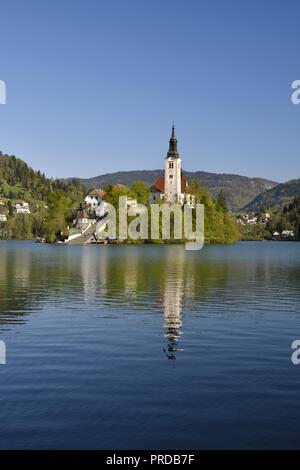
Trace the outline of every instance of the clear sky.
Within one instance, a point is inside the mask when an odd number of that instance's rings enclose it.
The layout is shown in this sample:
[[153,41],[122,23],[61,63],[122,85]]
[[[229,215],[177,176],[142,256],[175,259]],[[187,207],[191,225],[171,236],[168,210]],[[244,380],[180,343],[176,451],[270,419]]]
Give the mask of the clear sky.
[[55,177],[79,176],[86,177],[122,170],[161,168],[167,149],[171,123],[175,122],[184,169],[259,176],[281,181],[300,177],[300,107],[291,104],[291,82],[300,78],[300,1],[294,0],[73,0],[0,0],[1,30],[0,59],[0,78],[7,84],[7,105],[0,105],[0,149],[23,159],[33,167]]

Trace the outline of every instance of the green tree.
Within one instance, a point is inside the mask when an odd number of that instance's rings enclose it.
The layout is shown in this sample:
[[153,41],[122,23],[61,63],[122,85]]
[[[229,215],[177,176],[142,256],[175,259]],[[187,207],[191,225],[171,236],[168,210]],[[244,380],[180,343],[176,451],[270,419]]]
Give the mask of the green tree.
[[58,239],[63,235],[67,235],[67,223],[69,218],[69,214],[72,209],[72,202],[65,194],[62,190],[57,190],[50,193],[48,201],[48,214],[46,218],[45,224],[45,228],[46,240],[51,243],[52,243]]
[[5,225],[3,229],[3,234],[4,238],[8,239],[19,240],[27,240],[32,239],[32,222],[31,215],[27,214],[16,214],[13,216],[8,218],[8,220]]
[[121,184],[116,184],[114,185],[109,185],[105,187],[105,190],[106,194],[104,198],[105,201],[111,204],[116,208],[120,207],[119,206],[119,197],[122,196],[133,197],[133,194],[129,187]]
[[131,186],[131,191],[133,195],[133,196],[138,202],[142,204],[147,205],[149,200],[150,194],[150,188],[142,181],[135,181]]
[[222,188],[217,197],[217,204],[220,209],[225,212],[229,211],[228,210],[227,203],[227,200],[224,191],[223,192]]

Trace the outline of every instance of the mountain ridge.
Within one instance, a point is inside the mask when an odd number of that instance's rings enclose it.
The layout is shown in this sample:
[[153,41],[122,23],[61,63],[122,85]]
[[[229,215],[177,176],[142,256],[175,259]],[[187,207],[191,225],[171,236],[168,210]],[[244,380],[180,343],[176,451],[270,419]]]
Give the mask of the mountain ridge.
[[272,188],[265,191],[258,195],[243,208],[246,211],[255,211],[263,209],[276,208],[281,208],[293,201],[294,197],[300,195],[300,178],[290,180],[284,183],[280,183]]

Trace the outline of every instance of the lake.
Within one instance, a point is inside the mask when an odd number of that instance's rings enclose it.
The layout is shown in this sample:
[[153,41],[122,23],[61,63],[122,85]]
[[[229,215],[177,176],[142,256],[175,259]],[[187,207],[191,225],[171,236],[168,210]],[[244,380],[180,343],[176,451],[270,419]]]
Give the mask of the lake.
[[230,246],[205,246],[202,251],[186,252],[183,245],[160,245],[52,246],[28,242],[0,241],[0,340],[6,341],[7,363],[0,366],[0,449],[257,449],[300,448],[300,367],[291,363],[291,343],[300,336],[300,244],[295,242],[243,242]]

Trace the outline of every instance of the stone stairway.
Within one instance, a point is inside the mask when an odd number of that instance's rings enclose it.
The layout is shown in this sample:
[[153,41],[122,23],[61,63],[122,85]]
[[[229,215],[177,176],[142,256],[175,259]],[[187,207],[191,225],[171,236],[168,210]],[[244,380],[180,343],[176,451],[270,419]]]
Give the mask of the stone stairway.
[[96,231],[97,223],[100,221],[96,220],[87,230],[78,237],[71,240],[67,242],[65,242],[69,245],[86,244],[90,243],[91,238],[94,234]]
[[66,242],[69,245],[85,244],[89,244],[93,235],[97,236],[105,227],[106,223],[104,219],[98,218],[87,230],[78,237]]

